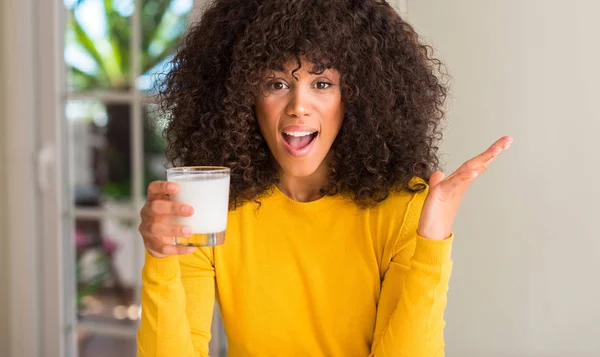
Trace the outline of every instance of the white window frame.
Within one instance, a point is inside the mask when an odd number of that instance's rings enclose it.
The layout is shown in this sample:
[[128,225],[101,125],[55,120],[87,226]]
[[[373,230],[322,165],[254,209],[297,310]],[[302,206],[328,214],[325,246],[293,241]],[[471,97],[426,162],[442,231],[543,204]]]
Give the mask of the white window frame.
[[[8,319],[5,323],[7,329],[8,355],[24,357],[53,356],[77,356],[77,348],[74,333],[78,327],[105,334],[135,336],[135,329],[127,330],[93,325],[77,326],[75,307],[74,265],[71,238],[73,217],[103,217],[117,215],[140,219],[136,210],[144,201],[142,187],[143,173],[142,100],[140,92],[134,88],[128,93],[104,93],[70,94],[64,93],[65,64],[63,59],[65,10],[61,0],[3,0],[0,4],[2,69],[4,96],[2,114],[6,119],[3,146],[6,150],[0,163],[5,165],[6,206],[6,228],[2,227],[2,233],[6,235]],[[132,124],[132,154],[133,206],[130,212],[105,212],[98,210],[75,209],[71,202],[68,171],[69,151],[65,144],[68,140],[63,108],[66,99],[86,99],[127,102],[131,104]],[[141,42],[139,27],[139,5],[132,19],[132,79],[140,73],[137,48]],[[134,259],[141,259],[142,255],[136,252]],[[139,295],[139,282],[136,291]]]
[[37,0],[2,0],[0,16],[2,40],[1,44],[4,103],[3,111],[6,157],[5,184],[6,224],[5,230],[8,261],[8,350],[10,356],[36,357],[41,356],[65,356],[65,330],[62,265],[62,214],[61,179],[60,126],[56,125],[61,119],[58,95],[62,49],[57,7],[60,2]]
[[[139,223],[139,209],[144,204],[143,169],[144,162],[143,143],[143,122],[142,103],[150,102],[149,98],[144,98],[135,85],[135,79],[141,75],[139,56],[141,44],[140,7],[141,0],[134,0],[135,8],[130,24],[130,29],[132,36],[130,45],[132,84],[129,92],[112,92],[108,91],[79,93],[64,93],[60,101],[62,106],[68,100],[100,100],[104,102],[128,103],[131,107],[131,128],[132,166],[131,171],[132,183],[132,205],[130,209],[122,211],[82,208],[73,207],[73,199],[69,197],[66,200],[68,207],[67,217],[78,218],[107,218],[111,217],[128,218],[136,220],[136,227]],[[88,322],[78,323],[75,316],[66,315],[69,321],[67,325],[71,327],[68,331],[85,330],[106,335],[125,337],[135,337],[137,324],[134,328]],[[226,352],[222,349],[225,339],[221,319],[213,319],[212,330],[212,338],[210,343],[211,351]],[[140,249],[135,249],[133,258],[135,267],[142,267],[144,251],[140,238]],[[139,302],[139,295],[141,287],[141,280],[135,286],[135,296],[134,301]],[[74,282],[73,273],[73,265],[64,268],[70,272],[69,280]],[[67,356],[76,356],[76,346],[70,346],[73,351]],[[61,4],[62,18],[66,18]],[[69,302],[69,306],[73,306],[73,302]],[[74,290],[69,296],[74,296]],[[73,341],[74,337],[67,340]],[[215,309],[219,308],[216,303]]]
[[[142,95],[135,85],[135,80],[141,74],[139,52],[141,46],[140,5],[141,0],[133,0],[135,9],[130,21],[131,40],[130,47],[131,88],[127,92],[105,91],[89,91],[84,93],[62,92],[59,105],[63,106],[67,101],[78,100],[101,101],[105,103],[125,103],[130,105],[131,134],[130,143],[132,158],[132,162],[130,174],[133,183],[131,188],[132,196],[132,205],[127,209],[119,211],[112,210],[108,211],[101,208],[79,208],[74,206],[72,197],[68,197],[66,217],[70,220],[67,224],[72,225],[73,220],[77,218],[130,218],[136,221],[135,228],[139,223],[139,211],[145,200],[143,193],[143,148],[143,138]],[[78,322],[75,316],[67,315],[69,331],[85,330],[91,332],[109,336],[126,337],[135,337],[138,325],[136,324],[131,327],[114,325],[106,323],[88,322]],[[140,239],[132,257],[135,267],[141,267],[143,256],[143,247]],[[65,267],[68,277],[67,283],[73,286],[74,280],[73,263]],[[139,295],[142,282],[138,280],[134,287],[134,302],[139,302]],[[61,19],[66,19],[66,9],[60,4]],[[68,356],[76,356],[76,349]],[[74,290],[69,296],[75,296]],[[75,338],[67,338],[72,342]],[[71,187],[66,187],[68,193]],[[68,306],[74,306],[72,301]],[[64,82],[64,75],[61,80]]]

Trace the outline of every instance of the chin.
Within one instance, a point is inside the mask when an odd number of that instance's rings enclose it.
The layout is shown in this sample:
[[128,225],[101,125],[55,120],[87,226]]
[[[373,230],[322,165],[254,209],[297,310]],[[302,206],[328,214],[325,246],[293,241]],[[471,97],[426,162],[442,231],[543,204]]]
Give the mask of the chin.
[[289,162],[289,161],[281,165],[280,165],[285,174],[295,177],[307,177],[311,176],[316,173],[322,162]]

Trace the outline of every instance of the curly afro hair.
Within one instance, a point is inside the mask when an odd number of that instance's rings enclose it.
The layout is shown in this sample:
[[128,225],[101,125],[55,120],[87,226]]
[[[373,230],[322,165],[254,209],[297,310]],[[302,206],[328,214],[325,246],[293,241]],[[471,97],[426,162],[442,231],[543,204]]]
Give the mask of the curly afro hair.
[[254,109],[254,102],[264,75],[269,70],[282,68],[286,60],[303,58],[314,64],[317,69],[334,68],[341,73],[341,88],[345,114],[341,129],[331,148],[328,183],[320,190],[322,195],[348,194],[360,207],[373,206],[387,198],[392,190],[423,191],[427,186],[410,184],[413,177],[419,177],[428,182],[430,175],[439,168],[438,143],[442,138],[441,124],[447,88],[442,81],[442,63],[432,56],[432,47],[422,43],[414,29],[384,0],[216,0],[208,6],[200,21],[192,25],[172,63],[172,70],[164,77],[159,94],[161,107],[168,121],[165,133],[168,140],[167,157],[173,166],[193,165],[224,166],[231,168],[230,202],[232,210],[247,201],[260,201],[260,197],[271,192],[272,185],[278,182],[278,168],[260,131]]

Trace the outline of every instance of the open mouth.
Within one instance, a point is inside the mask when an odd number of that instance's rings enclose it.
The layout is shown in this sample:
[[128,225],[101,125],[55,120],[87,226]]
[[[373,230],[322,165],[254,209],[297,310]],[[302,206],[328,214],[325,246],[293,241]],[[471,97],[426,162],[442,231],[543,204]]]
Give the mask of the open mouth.
[[288,149],[293,156],[302,156],[308,153],[311,145],[315,140],[318,135],[318,131],[282,131],[282,137]]

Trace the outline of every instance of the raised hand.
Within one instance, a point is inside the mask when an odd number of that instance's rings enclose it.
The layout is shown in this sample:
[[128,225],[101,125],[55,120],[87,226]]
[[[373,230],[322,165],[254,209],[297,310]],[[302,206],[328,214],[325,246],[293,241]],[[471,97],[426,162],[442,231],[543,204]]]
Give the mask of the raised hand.
[[429,191],[423,206],[418,228],[418,234],[426,238],[440,240],[448,238],[451,234],[453,224],[461,202],[467,190],[476,177],[485,172],[490,165],[500,153],[509,148],[513,141],[513,137],[505,136],[498,140],[489,148],[484,152],[462,164],[455,172],[445,178],[443,172],[437,171],[432,174],[429,181]]

